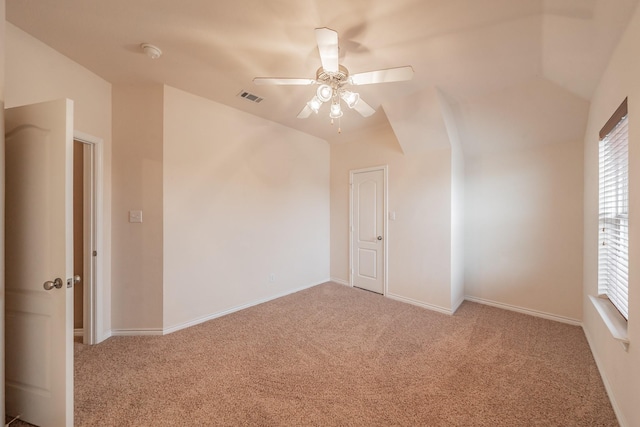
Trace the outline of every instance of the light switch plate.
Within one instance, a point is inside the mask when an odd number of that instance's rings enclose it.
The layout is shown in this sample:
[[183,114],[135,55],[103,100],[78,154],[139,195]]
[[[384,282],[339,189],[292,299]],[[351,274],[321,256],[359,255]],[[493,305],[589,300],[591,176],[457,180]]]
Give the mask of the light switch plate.
[[142,211],[140,210],[130,210],[129,213],[129,222],[132,223],[142,223]]

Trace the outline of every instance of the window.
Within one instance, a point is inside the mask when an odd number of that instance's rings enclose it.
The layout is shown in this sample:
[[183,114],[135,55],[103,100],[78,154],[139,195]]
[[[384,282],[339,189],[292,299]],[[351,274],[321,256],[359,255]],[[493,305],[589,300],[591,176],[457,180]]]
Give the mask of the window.
[[600,132],[599,155],[599,241],[598,264],[598,285],[599,293],[607,296],[612,303],[620,312],[624,318],[628,319],[628,190],[629,183],[628,176],[628,132],[627,99],[621,105]]

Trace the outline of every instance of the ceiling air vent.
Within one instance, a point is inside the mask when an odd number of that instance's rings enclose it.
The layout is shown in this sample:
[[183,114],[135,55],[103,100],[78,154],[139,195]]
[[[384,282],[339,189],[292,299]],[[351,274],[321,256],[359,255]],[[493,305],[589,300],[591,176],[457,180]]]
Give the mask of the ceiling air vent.
[[238,93],[240,97],[252,102],[256,103],[260,103],[263,99],[263,98],[249,92],[243,90]]

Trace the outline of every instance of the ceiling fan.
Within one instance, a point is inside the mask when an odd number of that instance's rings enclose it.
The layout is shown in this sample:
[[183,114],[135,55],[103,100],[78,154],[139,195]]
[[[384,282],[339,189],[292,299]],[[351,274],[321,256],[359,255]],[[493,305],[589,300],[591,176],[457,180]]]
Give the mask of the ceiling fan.
[[340,101],[342,100],[348,107],[355,110],[364,117],[371,116],[375,111],[372,107],[362,100],[358,93],[345,89],[349,85],[353,86],[410,80],[413,76],[414,72],[411,66],[406,66],[352,74],[343,66],[338,63],[338,56],[339,52],[337,32],[328,28],[316,28],[315,33],[322,66],[317,70],[315,79],[295,78],[279,78],[257,77],[253,79],[255,85],[319,85],[315,95],[298,114],[297,118],[308,118],[312,112],[317,114],[323,103],[330,102],[330,111],[329,116],[333,124],[333,119],[340,118],[343,114]]

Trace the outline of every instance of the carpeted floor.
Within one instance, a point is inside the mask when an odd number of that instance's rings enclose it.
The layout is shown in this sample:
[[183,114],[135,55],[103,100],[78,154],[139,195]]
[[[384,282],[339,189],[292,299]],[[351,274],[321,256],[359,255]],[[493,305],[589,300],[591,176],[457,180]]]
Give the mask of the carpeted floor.
[[581,328],[467,302],[452,317],[337,284],[328,283],[162,337],[115,337],[93,347],[76,344],[75,423],[79,426],[202,426],[212,425],[425,426],[617,426],[617,422]]

